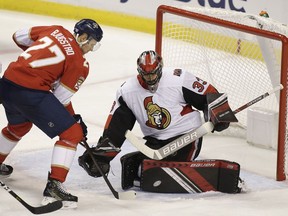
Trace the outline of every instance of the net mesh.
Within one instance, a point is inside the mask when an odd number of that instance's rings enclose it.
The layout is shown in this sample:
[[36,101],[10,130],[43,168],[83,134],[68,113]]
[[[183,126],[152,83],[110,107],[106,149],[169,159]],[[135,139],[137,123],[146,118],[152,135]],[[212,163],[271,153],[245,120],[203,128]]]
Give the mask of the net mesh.
[[[241,31],[242,27],[237,25],[239,24],[253,27],[255,28],[279,33],[284,35],[288,35],[288,28],[284,25],[272,19],[254,15],[228,11],[217,9],[197,8],[185,7],[183,11],[191,11],[218,19],[229,21],[236,24],[232,28],[216,25],[209,19],[205,21],[201,19],[178,15],[171,13],[164,13],[163,18],[161,50],[161,54],[164,60],[164,65],[168,67],[180,67],[189,71],[200,78],[209,82],[215,86],[219,91],[227,93],[230,106],[234,110],[279,85],[281,74],[282,42],[278,40],[268,38],[264,36],[259,36]],[[229,129],[222,132],[221,135],[239,136],[243,138],[247,137],[247,116],[248,108],[237,114],[238,123],[233,123]],[[279,92],[276,93],[253,105],[267,111],[279,113]],[[285,165],[284,170],[287,170],[287,161],[285,152]],[[287,153],[287,134],[286,136],[285,151]],[[285,123],[286,134],[288,130]],[[277,143],[277,137],[274,142]]]

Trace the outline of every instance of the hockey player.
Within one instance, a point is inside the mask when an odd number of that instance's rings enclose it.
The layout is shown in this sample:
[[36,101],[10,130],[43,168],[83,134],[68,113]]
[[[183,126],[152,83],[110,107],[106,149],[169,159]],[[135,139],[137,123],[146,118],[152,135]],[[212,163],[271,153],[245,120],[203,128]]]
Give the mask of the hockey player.
[[[117,92],[115,100],[105,125],[103,134],[96,147],[91,148],[95,158],[105,173],[109,172],[110,162],[118,153],[125,139],[125,132],[132,129],[136,121],[138,122],[146,140],[146,145],[154,149],[158,149],[182,135],[190,131],[199,127],[202,123],[201,116],[199,111],[203,111],[206,117],[210,114],[209,118],[214,124],[214,131],[221,131],[229,127],[229,122],[217,122],[213,112],[208,113],[208,100],[207,95],[219,95],[215,87],[195,76],[181,69],[164,69],[162,57],[155,52],[150,50],[142,53],[137,60],[137,65],[138,75],[124,82]],[[138,152],[125,155],[121,158],[122,166],[129,160],[133,162],[126,167],[121,167],[125,170],[130,169],[128,176],[122,172],[122,180],[126,178],[122,184],[123,190],[131,187],[135,178],[137,178],[138,167],[145,156]],[[168,156],[164,161],[191,161],[196,159],[201,149],[202,138],[200,138],[181,149],[175,154]],[[87,152],[79,157],[79,165],[83,167],[89,175],[96,177],[101,176]],[[230,110],[228,103],[223,103],[219,108]]]
[[88,75],[89,71],[89,65],[84,56],[88,52],[97,50],[104,33],[98,23],[90,19],[83,19],[78,22],[75,25],[73,34],[61,26],[56,25],[50,26],[36,26],[29,29],[25,29],[19,30],[13,34],[13,40],[23,51],[15,62],[10,63],[1,80],[1,96],[3,105],[5,109],[8,125],[2,129],[0,136],[0,177],[9,176],[13,170],[11,166],[3,163],[9,154],[25,134],[29,132],[33,124],[43,131],[49,138],[59,137],[54,146],[51,165],[51,172],[49,172],[47,185],[43,193],[44,197],[43,204],[55,200],[62,200],[65,207],[71,204],[71,208],[77,206],[78,198],[67,191],[62,184],[65,180],[74,157],[77,145],[81,140],[86,139],[87,133],[87,128],[80,115],[75,113],[71,101],[72,96],[77,92]]

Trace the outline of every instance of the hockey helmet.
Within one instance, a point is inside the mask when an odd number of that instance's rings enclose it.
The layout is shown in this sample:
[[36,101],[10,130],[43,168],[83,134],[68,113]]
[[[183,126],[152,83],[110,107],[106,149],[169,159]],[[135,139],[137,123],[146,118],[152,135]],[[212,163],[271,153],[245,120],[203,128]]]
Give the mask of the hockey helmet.
[[137,60],[137,70],[138,72],[141,76],[143,80],[147,85],[149,90],[153,93],[157,90],[160,79],[162,75],[163,62],[162,57],[155,52],[156,51],[148,50],[150,51],[145,51],[141,54]]
[[74,29],[74,33],[80,35],[81,35],[84,33],[86,33],[88,36],[88,38],[91,37],[97,41],[98,42],[100,42],[103,36],[103,32],[99,24],[95,21],[91,19],[83,19],[81,20],[75,24]]

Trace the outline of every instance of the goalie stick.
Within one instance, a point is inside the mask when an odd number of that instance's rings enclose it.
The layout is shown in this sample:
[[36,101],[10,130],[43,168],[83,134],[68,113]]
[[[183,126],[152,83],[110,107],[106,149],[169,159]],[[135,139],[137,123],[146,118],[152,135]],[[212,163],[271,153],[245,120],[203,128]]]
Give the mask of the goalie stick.
[[102,170],[93,156],[93,153],[92,153],[90,148],[87,142],[85,141],[81,141],[80,144],[84,147],[85,147],[88,153],[92,159],[94,164],[101,174],[109,188],[116,199],[124,200],[128,200],[135,199],[136,195],[136,192],[131,190],[131,191],[122,192],[118,192],[114,189],[106,175],[104,174]]
[[[160,160],[170,155],[194,141],[205,135],[213,130],[214,126],[210,121],[208,121],[198,128],[187,133],[183,135],[171,142],[167,144],[159,149],[156,150],[149,147],[145,145],[146,140],[142,139],[140,139],[133,134],[130,130],[127,130],[125,136],[128,141],[135,147],[145,155],[152,159],[156,160]],[[239,112],[256,103],[279,90],[283,89],[283,87],[280,83],[280,85],[269,91],[261,95],[249,102],[243,105],[237,109],[233,111],[233,115]]]
[[21,198],[13,191],[3,182],[0,179],[0,185],[9,193],[18,201],[27,209],[32,213],[35,214],[43,214],[52,212],[57,210],[61,208],[62,208],[63,205],[61,201],[57,201],[50,203],[49,204],[37,207],[32,206],[27,203]]

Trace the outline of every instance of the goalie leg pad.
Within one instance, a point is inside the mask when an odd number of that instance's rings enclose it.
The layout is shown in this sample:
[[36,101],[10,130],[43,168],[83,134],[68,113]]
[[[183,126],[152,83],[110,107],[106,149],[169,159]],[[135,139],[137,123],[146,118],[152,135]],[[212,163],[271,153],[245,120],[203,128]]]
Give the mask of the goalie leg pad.
[[130,188],[134,186],[134,180],[136,179],[140,181],[140,176],[138,176],[138,173],[139,167],[144,159],[146,158],[148,158],[139,151],[135,152],[134,152],[123,155],[120,159],[122,168],[121,185],[123,190],[129,189]]
[[140,187],[143,191],[162,193],[199,193],[209,191],[219,191],[225,193],[238,193],[242,190],[238,186],[239,181],[240,165],[237,163],[224,160],[202,160],[190,162],[171,162],[151,160],[143,160]]

